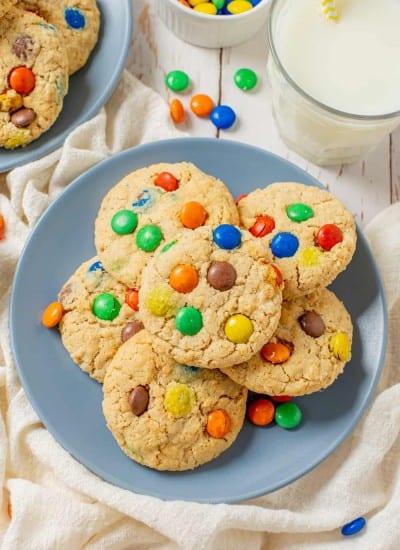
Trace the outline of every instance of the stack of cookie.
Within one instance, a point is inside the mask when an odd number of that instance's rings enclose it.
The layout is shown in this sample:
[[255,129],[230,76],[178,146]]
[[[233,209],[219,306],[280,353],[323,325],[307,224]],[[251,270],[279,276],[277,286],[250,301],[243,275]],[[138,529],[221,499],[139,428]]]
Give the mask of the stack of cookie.
[[2,0],[0,8],[0,147],[11,149],[27,145],[38,138],[52,126],[62,110],[64,98],[68,92],[69,76],[85,65],[97,41],[100,23],[100,14],[95,0],[54,0],[50,2],[46,0]]
[[248,390],[273,396],[303,395],[323,389],[334,381],[350,358],[353,325],[342,303],[326,287],[349,263],[355,250],[356,234],[352,216],[339,201],[326,191],[296,183],[274,184],[235,201],[223,183],[188,163],[158,164],[132,172],[109,191],[102,203],[95,225],[95,242],[98,256],[81,265],[58,294],[64,313],[59,325],[63,343],[76,363],[104,386],[103,410],[108,426],[123,451],[136,462],[161,470],[184,470],[193,468],[218,456],[234,442],[244,422]]

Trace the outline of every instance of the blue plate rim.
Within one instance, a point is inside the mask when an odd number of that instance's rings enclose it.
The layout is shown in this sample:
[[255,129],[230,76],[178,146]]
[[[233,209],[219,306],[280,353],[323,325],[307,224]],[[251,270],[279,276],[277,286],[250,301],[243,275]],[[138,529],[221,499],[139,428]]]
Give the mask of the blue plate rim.
[[25,148],[26,154],[23,162],[10,160],[7,162],[2,163],[0,158],[0,173],[4,173],[13,169],[38,160],[60,148],[70,134],[80,125],[86,122],[95,116],[108,100],[117,86],[127,60],[130,49],[133,30],[133,8],[131,0],[125,0],[125,6],[127,10],[127,15],[123,31],[126,37],[120,58],[107,85],[98,98],[88,110],[74,121],[71,126],[63,131],[53,140],[45,144],[40,148],[30,152]]
[[[24,254],[35,234],[46,220],[52,210],[61,198],[71,193],[87,179],[95,175],[97,171],[101,171],[103,165],[111,161],[118,162],[121,158],[130,156],[134,151],[150,149],[173,143],[177,145],[190,139],[193,145],[209,142],[232,145],[253,150],[272,157],[292,166],[297,170],[304,171],[317,187],[325,188],[318,180],[293,163],[282,157],[265,149],[244,143],[224,139],[206,138],[193,138],[187,137],[161,140],[133,147],[111,156],[95,165],[75,179],[51,205],[46,209],[27,240],[24,246],[17,264],[11,289],[9,319],[11,348],[17,372],[24,390],[33,408],[45,427],[66,452],[88,470],[96,475],[105,482],[109,483],[135,494],[154,497],[164,501],[176,500],[167,498],[157,491],[148,491],[144,493],[136,493],[122,482],[116,479],[113,474],[102,472],[88,460],[81,457],[79,452],[70,452],[63,436],[53,426],[51,420],[42,420],[40,404],[36,402],[29,389],[25,387],[25,377],[19,365],[18,354],[14,339],[14,333],[10,328],[15,325],[14,308],[17,282],[24,269]],[[304,476],[323,462],[348,438],[363,416],[375,393],[383,368],[387,349],[388,329],[388,309],[383,280],[369,244],[364,234],[356,221],[358,239],[361,239],[369,256],[379,287],[379,298],[382,303],[383,312],[383,338],[376,369],[370,385],[361,405],[352,420],[346,428],[318,458],[307,467],[303,467],[291,475],[270,486],[269,490],[251,491],[232,497],[225,497],[209,498],[201,497],[195,500],[183,496],[178,500],[212,504],[233,504],[255,499],[271,493],[285,487]]]

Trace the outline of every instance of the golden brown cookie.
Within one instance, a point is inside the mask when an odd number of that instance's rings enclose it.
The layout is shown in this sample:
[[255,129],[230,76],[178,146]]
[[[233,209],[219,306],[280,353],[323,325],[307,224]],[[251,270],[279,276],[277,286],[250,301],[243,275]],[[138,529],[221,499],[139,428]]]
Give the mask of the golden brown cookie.
[[85,65],[98,39],[100,24],[100,13],[95,0],[18,0],[18,6],[34,12],[38,14],[55,27],[57,28],[64,40],[66,46],[68,58],[69,74],[71,75],[77,71]]
[[0,147],[12,149],[29,144],[52,126],[62,109],[64,97],[68,90],[68,68],[64,43],[57,30],[39,16],[13,7],[0,21]]
[[238,224],[237,208],[229,191],[221,181],[203,172],[190,163],[184,162],[175,164],[162,163],[140,169],[128,175],[108,192],[103,201],[95,225],[95,243],[98,254],[109,273],[132,289],[140,286],[142,270],[157,250],[173,239],[177,232],[185,228],[189,231],[204,225],[217,225],[222,222]]
[[326,289],[322,289],[311,294],[282,303],[282,314],[278,329],[272,338],[266,341],[260,352],[245,363],[222,371],[237,382],[244,385],[254,392],[277,396],[285,395],[294,396],[309,394],[325,388],[332,384],[343,371],[346,363],[350,361],[353,329],[351,319],[343,304],[333,293]]
[[145,331],[141,331],[121,347],[111,363],[104,380],[104,392],[103,411],[109,428],[121,448],[129,457],[143,465],[160,470],[178,471],[192,469],[215,458],[232,445],[242,427],[245,415],[247,390],[233,382],[219,371],[204,370],[178,364],[160,351],[150,334]]
[[242,362],[256,353],[277,328],[281,309],[282,289],[276,269],[265,258],[263,248],[247,231],[241,231],[233,225],[223,224],[215,228],[205,227],[181,234],[168,246],[155,255],[144,271],[142,284],[139,294],[141,305],[141,316],[146,329],[163,341],[168,352],[176,361],[205,368],[223,368]]
[[356,246],[356,232],[353,217],[341,202],[330,193],[317,187],[296,183],[275,183],[263,189],[257,189],[241,200],[238,205],[241,226],[249,230],[264,246],[267,253],[273,255],[274,261],[282,272],[285,281],[284,298],[288,299],[311,292],[328,285],[345,269],[351,260]]
[[143,328],[138,315],[138,305],[137,296],[107,273],[98,258],[93,258],[81,265],[65,284],[59,294],[59,300],[63,306],[64,312],[59,328],[63,343],[73,359],[84,370],[102,384],[106,369],[116,352],[123,343]]

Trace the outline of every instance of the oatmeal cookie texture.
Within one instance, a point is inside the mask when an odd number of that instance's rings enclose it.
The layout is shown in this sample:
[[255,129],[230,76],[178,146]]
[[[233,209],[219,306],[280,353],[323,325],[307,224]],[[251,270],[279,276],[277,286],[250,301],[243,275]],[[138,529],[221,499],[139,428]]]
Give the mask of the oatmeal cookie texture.
[[288,299],[311,292],[328,285],[345,269],[351,260],[356,246],[356,232],[353,217],[343,204],[329,192],[318,188],[297,183],[275,183],[263,189],[257,189],[241,200],[238,205],[241,225],[248,230],[263,243],[266,251],[273,254],[275,262],[281,270],[285,280],[284,298]]
[[1,18],[16,4],[17,0],[1,0],[0,9],[0,18]]
[[164,343],[168,352],[176,361],[205,368],[219,368],[231,366],[251,358],[273,334],[277,328],[281,312],[282,286],[278,270],[267,261],[263,246],[246,231],[241,231],[233,225],[223,224],[215,228],[205,227],[189,232],[183,232],[177,236],[173,245],[160,250],[149,263],[143,273],[143,281],[139,292],[142,320],[147,330]]
[[350,317],[343,304],[333,293],[326,289],[322,289],[311,294],[283,302],[281,319],[277,331],[270,340],[266,340],[261,350],[247,362],[229,369],[223,369],[224,373],[238,383],[242,384],[254,392],[277,396],[298,396],[312,393],[330,386],[343,371],[346,363],[350,361],[353,328]]
[[68,90],[68,68],[64,44],[57,30],[43,19],[34,14],[13,7],[0,21],[0,146],[10,149],[26,145],[37,138],[51,127],[62,109],[64,97]]
[[18,0],[18,6],[35,12],[57,28],[64,40],[67,50],[68,57],[69,75],[73,74],[85,65],[98,39],[100,24],[100,13],[95,0]]
[[63,307],[64,313],[59,325],[62,341],[71,356],[80,368],[98,381],[103,382],[105,372],[108,365],[123,342],[127,340],[143,328],[138,316],[138,305],[125,285],[118,282],[107,273],[98,258],[94,258],[81,265],[65,284],[59,294],[59,300]]
[[161,351],[159,346],[147,331],[141,331],[119,349],[107,371],[104,382],[103,412],[110,430],[121,448],[129,457],[143,465],[160,470],[182,471],[194,468],[215,458],[232,445],[242,427],[245,415],[247,391],[217,370],[211,371],[178,364]]
[[189,232],[198,227],[227,223],[238,224],[237,208],[229,191],[221,181],[206,174],[190,163],[183,162],[174,164],[162,163],[140,169],[128,175],[108,192],[103,200],[95,225],[95,242],[98,255],[109,273],[122,282],[133,288],[139,288],[143,269],[155,252],[173,241],[177,232],[184,229]]

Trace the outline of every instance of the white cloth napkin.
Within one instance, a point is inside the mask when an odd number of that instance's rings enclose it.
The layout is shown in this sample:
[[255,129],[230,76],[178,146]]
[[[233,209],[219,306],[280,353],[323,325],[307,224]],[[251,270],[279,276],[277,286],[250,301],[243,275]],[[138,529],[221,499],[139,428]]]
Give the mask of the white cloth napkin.
[[[395,205],[375,219],[366,230],[385,279],[390,310],[390,337],[386,366],[375,398],[363,420],[350,438],[327,460],[312,472],[288,487],[259,499],[239,505],[205,505],[183,502],[167,502],[121,490],[97,478],[66,453],[45,429],[31,407],[17,378],[9,343],[8,316],[9,291],[15,266],[25,239],[44,210],[75,177],[97,162],[116,152],[133,145],[179,134],[169,121],[167,105],[155,94],[125,72],[121,83],[106,107],[95,118],[78,129],[68,138],[62,149],[32,164],[16,169],[0,180],[0,212],[6,217],[7,229],[6,239],[0,242],[0,480],[4,490],[0,494],[0,546],[1,550],[114,549],[243,549],[333,549],[337,548],[397,550],[399,546],[400,488],[400,368],[398,363],[400,352],[400,204]],[[339,528],[345,523],[361,514],[368,518],[367,529],[353,540],[342,539]],[[12,502],[12,521],[7,516],[7,503]]]

